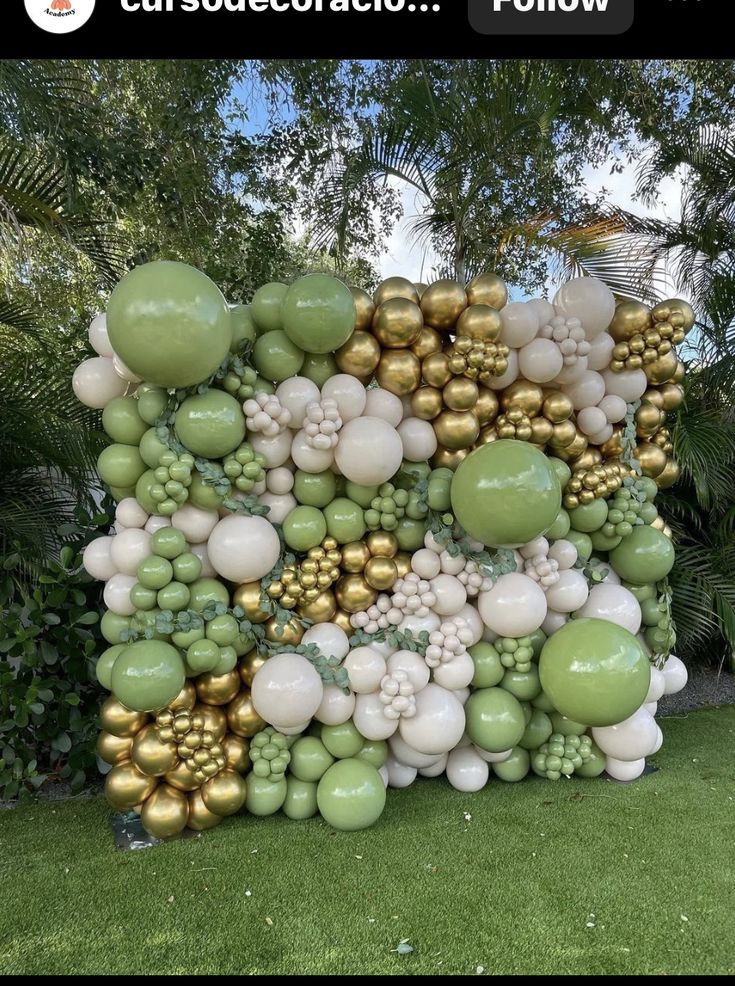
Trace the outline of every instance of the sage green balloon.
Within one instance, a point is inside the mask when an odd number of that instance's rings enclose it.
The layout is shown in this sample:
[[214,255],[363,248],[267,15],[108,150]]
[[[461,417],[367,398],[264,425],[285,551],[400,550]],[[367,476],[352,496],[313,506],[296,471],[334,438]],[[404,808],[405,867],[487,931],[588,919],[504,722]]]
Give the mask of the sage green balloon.
[[576,619],[567,623],[549,638],[542,651],[539,663],[540,677],[543,689],[559,713],[576,722],[596,726],[608,726],[621,723],[644,703],[650,684],[650,665],[640,642],[627,630],[613,623],[597,619]]
[[157,603],[157,591],[142,585],[139,581],[132,588],[130,592],[130,600],[137,610],[149,611],[155,608]]
[[361,749],[356,756],[358,760],[363,760],[370,764],[377,769],[381,768],[387,761],[389,753],[388,744],[384,741],[365,741]]
[[288,285],[278,282],[272,282],[261,287],[255,293],[250,308],[250,314],[259,334],[261,334],[283,329],[283,317],[282,313],[283,305],[288,289]]
[[229,607],[230,599],[228,590],[221,582],[213,578],[201,578],[190,585],[190,607],[200,614],[212,602],[222,604]]
[[545,692],[541,691],[539,695],[532,700],[532,706],[534,709],[538,709],[550,715],[556,711],[553,704]]
[[323,510],[326,521],[328,536],[335,538],[341,545],[359,541],[365,532],[366,528],[363,509],[357,504],[346,498],[337,498]]
[[511,694],[502,688],[492,687],[475,691],[470,697],[465,708],[467,720],[467,732],[472,742],[483,750],[493,753],[500,753],[518,745],[526,729],[526,719],[520,702]]
[[137,267],[126,275],[112,292],[107,311],[107,326],[110,343],[123,362],[137,375],[161,387],[170,388],[188,387],[206,380],[219,368],[228,352],[232,336],[229,309],[219,288],[204,274],[190,266],[177,262],[159,261]]
[[298,375],[303,365],[305,356],[304,352],[296,346],[282,330],[275,330],[259,337],[255,343],[253,357],[255,368],[266,380],[273,382],[281,382],[292,376]]
[[189,501],[192,505],[205,510],[219,510],[223,504],[225,496],[218,494],[214,487],[206,484],[198,471],[193,471],[191,479],[191,485],[189,488]]
[[176,528],[169,526],[155,531],[151,538],[151,552],[155,555],[168,560],[172,561],[184,552],[187,547],[187,543],[184,534]]
[[148,427],[146,423],[140,416],[138,409],[138,401],[133,397],[117,397],[108,403],[103,410],[102,419],[103,428],[113,442],[129,445],[138,445]]
[[526,442],[501,440],[477,449],[458,467],[451,485],[451,500],[455,517],[471,537],[489,547],[515,547],[523,545],[544,534],[554,522],[561,507],[561,487],[557,474],[544,454]]
[[282,778],[275,782],[261,778],[251,772],[246,776],[246,795],[245,806],[250,813],[259,817],[266,817],[274,814],[282,808],[287,796],[287,779]]
[[176,631],[171,636],[171,642],[177,647],[183,650],[187,650],[194,643],[205,638],[205,632],[203,628],[198,628],[187,631]]
[[592,755],[590,759],[579,767],[575,768],[575,775],[581,778],[589,779],[598,777],[604,772],[606,764],[606,756],[602,751],[597,744],[593,742],[591,751]]
[[95,673],[98,681],[103,687],[109,691],[113,688],[111,679],[113,666],[118,656],[125,648],[126,644],[117,644],[108,648],[101,654],[96,663],[95,668]]
[[533,657],[537,660],[547,639],[547,634],[540,628],[529,635],[528,634],[533,650]]
[[115,614],[108,610],[102,616],[100,623],[100,630],[103,637],[109,644],[114,645],[123,643],[122,636],[123,632],[129,629],[131,621],[130,617],[125,617]]
[[341,373],[334,357],[330,354],[323,355],[311,354],[306,354],[300,373],[303,376],[309,379],[313,382],[320,388],[332,377]]
[[211,674],[216,677],[228,674],[237,668],[238,661],[238,656],[236,650],[231,646],[220,647],[220,659]]
[[306,352],[317,354],[327,354],[336,351],[348,340],[354,331],[356,319],[356,309],[351,291],[344,283],[332,276],[321,274],[311,274],[299,279],[289,288],[284,301],[282,313],[284,330],[294,344]]
[[326,748],[320,739],[315,736],[305,736],[296,740],[290,750],[291,756],[290,771],[293,776],[303,782],[318,782],[326,771],[334,762],[334,758]]
[[286,544],[296,552],[306,552],[320,545],[327,535],[327,523],[321,510],[310,506],[298,506],[287,515],[283,522],[283,533]]
[[359,732],[350,719],[347,723],[336,725],[322,725],[321,740],[328,752],[337,759],[343,759],[357,757],[366,740]]
[[155,555],[151,555],[143,560],[138,566],[137,573],[138,582],[145,588],[158,591],[170,583],[173,577],[173,569],[171,563],[166,559]]
[[565,488],[572,476],[572,471],[567,463],[555,457],[549,457],[549,463],[556,473],[559,479],[562,489]]
[[553,731],[552,723],[548,714],[538,709],[532,709],[531,717],[526,726],[525,731],[518,745],[527,750],[536,750],[549,739]]
[[158,438],[155,428],[151,427],[142,436],[139,443],[139,448],[142,459],[149,469],[154,470],[159,466],[160,458],[163,453],[169,451],[168,447]]
[[469,648],[469,653],[472,658],[475,668],[475,672],[472,682],[473,687],[479,689],[493,687],[500,684],[506,670],[502,664],[499,654],[493,645],[484,641],[481,641]]
[[584,561],[588,561],[592,555],[593,547],[591,539],[588,534],[580,532],[570,529],[566,534],[565,539],[572,543],[576,549],[580,560]]
[[423,547],[426,533],[426,522],[423,520],[420,521],[405,517],[400,520],[394,533],[398,541],[400,550],[406,552],[414,552]]
[[499,779],[507,783],[517,783],[523,780],[527,775],[530,769],[530,755],[526,750],[519,746],[514,748],[510,757],[502,763],[492,763],[492,770]]
[[202,570],[202,562],[198,556],[190,552],[185,552],[174,559],[172,563],[174,578],[178,581],[188,585],[196,581],[200,578]]
[[581,736],[589,729],[586,725],[576,722],[562,715],[557,711],[550,713],[550,717],[553,729],[553,733],[568,736],[576,735]]
[[297,779],[294,775],[286,778],[287,791],[285,800],[283,804],[283,812],[289,819],[298,821],[309,819],[318,813],[317,795],[317,784],[313,782],[307,782]]
[[211,389],[205,393],[193,395],[184,400],[175,415],[175,427],[178,438],[189,451],[196,455],[211,459],[221,458],[233,451],[243,442],[246,431],[246,424],[241,404],[235,398],[221,390]]
[[124,499],[135,497],[135,487],[127,487],[109,486],[110,494],[117,504]]
[[336,491],[336,475],[330,470],[320,473],[310,473],[299,470],[295,473],[294,480],[293,494],[298,503],[311,507],[324,508],[335,499]]
[[101,479],[110,486],[123,487],[134,487],[142,475],[147,470],[137,445],[113,444],[104,449],[99,455],[97,463],[97,470]]
[[157,605],[163,610],[169,610],[176,613],[187,609],[189,603],[190,595],[188,588],[182,583],[173,581],[158,591],[157,596]]
[[557,515],[555,520],[547,532],[546,536],[551,540],[555,540],[566,539],[571,527],[571,523],[569,515],[565,509],[561,509]]
[[641,610],[643,623],[645,626],[654,627],[658,625],[663,615],[658,599],[654,597],[646,599],[641,603]]
[[607,522],[608,510],[607,500],[596,499],[590,503],[581,505],[569,512],[572,529],[579,532],[590,534],[600,529]]
[[317,790],[317,801],[320,813],[328,824],[340,831],[357,831],[365,829],[374,824],[382,814],[386,800],[386,789],[378,770],[363,760],[350,758],[341,760],[330,767],[319,782]]
[[150,514],[158,514],[158,502],[152,498],[151,493],[152,488],[159,485],[156,479],[153,469],[148,469],[140,477],[135,486],[135,497],[138,503]]
[[142,385],[138,389],[138,411],[141,417],[148,425],[153,426],[162,415],[168,404],[169,396],[166,390],[152,386],[143,391],[141,390]]
[[646,601],[659,598],[657,588],[654,584],[638,584],[629,582],[624,580],[622,584],[629,591],[634,595],[638,602],[642,604]]
[[345,487],[345,496],[356,503],[364,509],[370,508],[372,502],[379,494],[380,486],[362,486],[346,480]]
[[542,691],[537,666],[533,665],[528,673],[506,670],[500,686],[512,694],[521,702],[530,702]]
[[671,540],[655,528],[643,525],[634,527],[633,531],[610,555],[610,562],[621,579],[639,584],[646,583],[655,583],[663,580],[672,570],[675,560],[675,551]]
[[229,350],[233,353],[237,353],[243,348],[243,343],[247,342],[254,343],[257,333],[256,327],[251,312],[250,306],[244,305],[237,305],[230,310],[230,319],[232,336]]
[[597,530],[590,535],[591,540],[594,552],[607,552],[611,551],[621,543],[622,537],[618,535],[608,536],[604,534],[602,530]]
[[118,656],[113,667],[111,679],[113,695],[129,709],[142,712],[152,712],[166,707],[179,694],[185,683],[184,662],[178,650],[170,644],[155,640],[140,640],[127,646]]
[[219,662],[220,658],[220,648],[214,641],[207,639],[201,639],[190,644],[186,652],[186,667],[195,675],[212,672]]

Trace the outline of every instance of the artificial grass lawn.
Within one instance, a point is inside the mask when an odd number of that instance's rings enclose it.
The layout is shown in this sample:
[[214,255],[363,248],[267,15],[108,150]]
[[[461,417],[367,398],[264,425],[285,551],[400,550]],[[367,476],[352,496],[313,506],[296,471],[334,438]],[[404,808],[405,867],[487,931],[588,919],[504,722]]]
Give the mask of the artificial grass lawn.
[[[232,819],[202,837],[135,852],[116,851],[103,798],[29,806],[0,814],[0,974],[172,974],[385,973],[396,974],[611,973],[731,973],[735,971],[735,896],[733,873],[735,790],[735,707],[703,711],[663,723],[667,743],[654,761],[661,770],[628,787],[604,781],[544,782],[535,778],[515,787],[494,781],[478,796],[454,792],[445,781],[425,780],[410,790],[390,793],[385,813],[374,829],[356,834],[335,833],[322,820],[293,823],[282,817]],[[414,947],[408,955],[394,951],[404,938]]]

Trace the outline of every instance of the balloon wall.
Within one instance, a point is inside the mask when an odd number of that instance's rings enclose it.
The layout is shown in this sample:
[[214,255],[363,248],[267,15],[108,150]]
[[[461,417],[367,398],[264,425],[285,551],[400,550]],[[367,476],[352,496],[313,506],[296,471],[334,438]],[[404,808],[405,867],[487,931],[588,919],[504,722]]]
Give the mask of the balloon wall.
[[666,419],[683,401],[683,368],[674,349],[694,326],[694,311],[680,299],[649,307],[617,300],[604,284],[588,277],[571,281],[550,301],[509,303],[506,285],[489,273],[464,286],[444,279],[426,287],[395,276],[371,295],[322,274],[260,288],[249,306],[231,307],[208,277],[182,264],[161,261],[130,271],[89,329],[95,356],[78,367],[72,383],[80,402],[100,410],[109,444],[100,456],[97,471],[117,502],[115,529],[86,548],[87,572],[105,583],[102,631],[109,646],[97,661],[97,678],[111,693],[102,708],[98,753],[107,766],[106,795],[116,809],[137,811],[147,832],[159,838],[212,827],[236,812],[304,819],[320,813],[335,829],[357,830],[377,822],[387,790],[442,775],[464,793],[521,781],[525,776],[636,779],[663,742],[655,716],[660,697],[685,687],[686,671],[676,656],[667,577],[675,561],[670,531],[656,509],[656,495],[678,478]]

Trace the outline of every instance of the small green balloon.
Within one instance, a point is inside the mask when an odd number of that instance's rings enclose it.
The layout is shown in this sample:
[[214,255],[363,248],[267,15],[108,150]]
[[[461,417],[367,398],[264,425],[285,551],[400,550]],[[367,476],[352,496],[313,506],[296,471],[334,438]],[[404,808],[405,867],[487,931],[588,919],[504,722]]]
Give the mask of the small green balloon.
[[118,656],[113,667],[111,679],[113,693],[120,702],[129,709],[141,712],[152,712],[166,707],[179,694],[185,683],[184,663],[177,649],[169,644],[155,640],[140,640],[129,645]]
[[334,352],[347,342],[354,330],[356,319],[356,307],[351,291],[345,284],[336,278],[322,274],[311,274],[299,279],[289,288],[284,301],[282,312],[285,331],[294,344],[306,352],[317,354],[326,354]]
[[590,535],[591,540],[594,552],[607,552],[611,551],[621,543],[622,537],[615,535],[611,537],[604,534],[601,530],[597,530]]
[[197,641],[204,639],[205,633],[204,628],[198,628],[187,631],[176,631],[171,636],[171,641],[174,645],[183,650],[187,650],[191,645]]
[[152,427],[144,433],[140,440],[139,446],[140,454],[144,462],[151,470],[155,470],[159,465],[161,455],[169,450],[167,446],[161,442],[157,435],[155,428]]
[[272,282],[261,287],[255,293],[250,308],[250,314],[259,334],[267,333],[283,329],[283,317],[282,313],[283,305],[288,289],[288,285],[278,282]]
[[528,673],[506,670],[501,683],[501,687],[512,694],[521,702],[530,702],[542,691],[537,667],[533,665]]
[[230,310],[230,320],[232,336],[230,346],[230,353],[237,353],[242,349],[243,343],[247,342],[254,343],[257,333],[255,324],[251,313],[250,306],[244,305],[237,305]]
[[220,650],[218,645],[214,641],[207,639],[202,639],[192,643],[188,648],[186,654],[186,663],[188,668],[195,674],[209,673],[213,671],[220,659]]
[[277,330],[260,336],[255,344],[253,356],[255,367],[264,378],[270,381],[281,382],[292,376],[298,375],[303,366],[305,355],[303,351],[296,346],[282,330]]
[[99,455],[97,463],[97,471],[101,479],[110,486],[123,487],[134,487],[145,471],[145,465],[137,445],[113,444],[104,449]]
[[338,759],[343,759],[356,757],[364,745],[365,739],[359,732],[351,720],[341,725],[323,725],[321,732],[321,741],[331,755]]
[[151,538],[151,551],[155,555],[166,559],[172,561],[180,555],[186,550],[187,544],[184,534],[176,528],[169,526],[160,529],[154,532]]
[[542,691],[537,697],[532,700],[532,704],[533,708],[538,709],[550,715],[556,711],[553,704],[545,692]]
[[319,782],[317,792],[317,801],[320,813],[328,824],[339,831],[358,831],[368,828],[376,822],[382,813],[386,803],[386,789],[378,770],[367,762],[353,758],[341,760],[329,768]]
[[327,749],[319,738],[315,736],[305,736],[298,739],[291,748],[291,757],[290,770],[293,776],[304,782],[318,782],[326,771],[334,762],[334,758]]
[[135,487],[125,487],[109,486],[110,494],[117,504],[124,499],[135,497]]
[[141,391],[142,384],[138,389],[138,412],[142,420],[152,427],[167,408],[169,396],[165,389],[149,386],[147,390]]
[[332,377],[339,374],[340,371],[334,357],[330,355],[306,354],[300,373],[303,376],[309,379],[313,382],[320,388]]
[[158,513],[158,502],[152,497],[151,493],[152,489],[158,485],[153,469],[149,469],[142,474],[135,487],[135,497],[137,501],[143,508],[147,512],[154,515]]
[[492,764],[493,771],[499,779],[507,783],[517,783],[523,780],[527,775],[530,769],[530,756],[526,749],[519,746],[514,748],[509,759],[501,763],[496,763]]
[[225,496],[218,493],[214,487],[205,483],[203,477],[196,471],[192,473],[191,485],[189,488],[189,501],[192,505],[205,510],[219,510],[222,506],[224,502]]
[[565,509],[561,509],[557,515],[555,520],[547,532],[546,537],[551,540],[555,540],[566,539],[571,527],[571,523],[569,515]]
[[175,424],[177,436],[187,449],[195,455],[211,459],[221,458],[233,451],[243,442],[246,431],[245,419],[240,402],[222,390],[210,389],[206,393],[193,395],[185,399],[176,413]]
[[572,471],[567,463],[555,457],[549,457],[549,463],[556,473],[560,482],[561,488],[564,489],[567,485],[572,476]]
[[658,595],[657,587],[653,584],[640,585],[624,581],[622,585],[632,593],[641,605],[645,602],[649,600],[657,599]]
[[137,611],[135,615],[134,620],[138,632],[144,634],[151,639],[163,641],[169,641],[171,636],[156,629],[156,622],[162,611],[159,607],[155,607],[151,610],[147,611]]
[[472,682],[472,686],[477,689],[491,688],[500,684],[505,673],[499,654],[493,645],[484,641],[481,641],[469,648],[469,653],[472,658],[475,668],[475,672]]
[[590,534],[600,529],[606,523],[608,515],[608,508],[607,501],[600,499],[595,499],[591,503],[582,505],[570,511],[569,515],[572,529],[579,532]]
[[107,325],[110,342],[114,350],[130,369],[145,380],[166,388],[183,388],[199,383],[213,375],[227,355],[232,337],[229,309],[221,292],[207,276],[194,268],[178,262],[160,261],[139,266],[128,273],[114,289],[107,308]]
[[317,795],[317,784],[313,782],[307,782],[300,780],[293,775],[286,778],[287,791],[285,800],[283,804],[283,812],[289,819],[298,821],[309,819],[318,813]]
[[113,666],[118,656],[125,648],[126,644],[117,644],[108,648],[101,654],[96,663],[95,668],[96,677],[99,683],[108,691],[112,691],[112,683],[111,679]]
[[550,714],[550,717],[553,729],[553,733],[565,736],[573,736],[571,735],[582,736],[588,730],[587,726],[569,719],[555,711]]
[[645,626],[652,627],[658,626],[663,614],[659,603],[656,597],[645,599],[641,604],[641,610],[643,623]]
[[220,603],[226,606],[230,605],[229,593],[226,587],[215,578],[201,578],[190,585],[190,607],[197,613],[203,612],[210,602]]
[[216,643],[221,647],[230,646],[234,643],[238,636],[239,632],[239,625],[236,619],[229,614],[222,614],[209,621],[206,628],[206,637]]
[[182,583],[173,581],[158,591],[157,596],[157,605],[163,610],[169,610],[175,613],[187,609],[189,603],[190,595],[189,589]]
[[275,782],[261,778],[251,772],[246,776],[246,795],[245,806],[250,813],[259,817],[266,817],[274,814],[282,808],[287,796],[287,782],[284,777]]
[[626,581],[641,583],[654,583],[662,581],[672,570],[675,560],[675,552],[671,540],[655,528],[643,525],[634,527],[633,531],[610,555],[610,562],[620,578]]
[[160,590],[171,582],[173,577],[173,569],[171,564],[167,559],[152,555],[140,562],[137,571],[137,577],[140,584],[148,589]]
[[148,426],[140,416],[138,409],[138,401],[133,397],[116,397],[105,406],[102,416],[102,422],[104,430],[113,442],[128,445],[138,445]]
[[220,657],[218,662],[212,672],[213,676],[220,676],[231,673],[237,667],[238,661],[238,656],[234,647],[230,646],[220,647]]
[[538,659],[547,637],[546,633],[540,628],[529,635],[529,637],[533,651],[534,659]]
[[579,559],[583,561],[589,561],[592,554],[593,547],[590,535],[570,529],[566,535],[566,540],[573,544],[577,551]]
[[330,470],[320,473],[308,473],[298,469],[294,477],[293,494],[299,504],[311,507],[324,508],[335,499],[336,491],[336,475]]
[[553,731],[552,723],[548,714],[538,709],[532,709],[530,720],[527,723],[525,731],[518,745],[526,750],[536,750],[549,739]]
[[232,646],[235,651],[237,656],[241,657],[245,656],[253,651],[255,647],[255,639],[249,635],[241,633],[238,636]]
[[361,486],[350,481],[346,481],[344,495],[364,509],[368,509],[371,505],[373,500],[379,495],[380,486]]
[[285,518],[283,524],[283,534],[287,545],[295,551],[306,552],[320,545],[327,535],[327,522],[322,511],[310,506],[299,506],[292,510]]
[[406,552],[414,552],[423,547],[426,531],[426,522],[411,519],[406,517],[400,520],[394,533],[398,541],[400,550]]
[[366,741],[357,755],[357,759],[363,760],[369,763],[377,769],[383,767],[387,761],[389,753],[388,744],[384,741]]
[[100,630],[104,639],[111,645],[123,643],[122,636],[123,632],[129,630],[131,621],[130,617],[125,617],[115,614],[108,610],[102,616],[100,623]]
[[359,541],[365,532],[366,527],[363,509],[357,504],[346,498],[337,498],[325,508],[324,515],[329,536],[335,538],[339,544],[346,544]]
[[595,778],[599,776],[604,772],[606,764],[606,756],[596,743],[592,742],[591,755],[590,759],[583,763],[582,765],[575,768],[575,773],[577,777],[588,779]]
[[475,691],[470,697],[466,706],[467,732],[472,742],[483,750],[493,753],[500,753],[517,746],[526,729],[526,721],[523,709],[519,701],[511,694],[503,688],[492,687]]
[[132,588],[130,592],[130,600],[137,610],[149,611],[155,608],[157,604],[157,590],[143,586],[141,583],[137,582]]

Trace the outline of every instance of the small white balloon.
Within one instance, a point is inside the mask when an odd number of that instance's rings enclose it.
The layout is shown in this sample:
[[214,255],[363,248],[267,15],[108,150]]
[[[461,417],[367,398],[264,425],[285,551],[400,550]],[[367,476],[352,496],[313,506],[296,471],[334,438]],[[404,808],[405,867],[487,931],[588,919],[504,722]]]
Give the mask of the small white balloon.
[[289,726],[276,723],[271,724],[276,730],[286,736],[298,736],[304,732],[310,725],[310,720],[309,720],[294,726]]
[[643,711],[644,710],[653,717],[657,716],[658,708],[658,702],[646,702],[642,707]]
[[487,785],[489,778],[489,767],[486,761],[475,752],[474,748],[470,746],[453,750],[448,756],[446,771],[449,782],[456,790],[465,793],[472,793],[480,791]]
[[656,667],[651,667],[651,680],[648,692],[646,698],[646,703],[658,703],[665,693],[666,680],[664,673]]
[[425,631],[431,633],[439,629],[442,621],[440,617],[435,612],[431,612],[425,617],[419,617],[415,615],[406,616],[401,623],[398,628],[402,632],[409,632],[415,636]]
[[456,614],[458,618],[462,619],[471,631],[473,635],[472,641],[468,646],[473,646],[481,640],[482,640],[485,629],[482,619],[477,609],[473,604],[469,602]]
[[627,403],[633,403],[641,398],[648,388],[648,381],[644,370],[629,370],[618,373],[608,370],[604,370],[603,377],[606,389],[606,394],[619,397]]
[[564,391],[572,400],[575,410],[580,411],[585,408],[596,407],[605,395],[605,381],[599,373],[588,370],[575,383],[564,386]]
[[275,529],[265,518],[239,515],[233,515],[219,521],[208,538],[208,551],[210,562],[219,575],[232,582],[239,584],[259,581],[271,571],[278,560],[281,550],[279,537]]
[[557,293],[553,301],[556,312],[569,318],[574,317],[581,320],[588,340],[592,340],[609,328],[615,313],[615,297],[607,285],[601,280],[590,277],[579,277],[571,280],[562,286]]
[[577,570],[560,571],[558,580],[554,585],[549,587],[546,593],[546,599],[549,608],[559,613],[572,613],[577,611],[586,603],[589,593],[589,587],[585,576]]
[[315,714],[315,719],[326,725],[342,725],[351,719],[354,713],[356,700],[353,692],[346,694],[342,689],[334,685],[324,686],[324,693],[320,705]]
[[610,622],[624,628],[634,635],[638,633],[641,627],[642,618],[640,605],[635,597],[630,591],[619,585],[603,583],[594,586],[589,592],[588,599],[576,615],[580,617],[598,619]]
[[656,740],[652,749],[649,755],[652,756],[659,752],[663,745],[664,740],[664,736],[662,731],[660,727],[656,724],[657,735]]
[[86,572],[95,579],[101,581],[107,581],[117,573],[117,568],[112,560],[111,548],[114,538],[110,536],[97,538],[88,544],[83,553],[83,566]]
[[528,380],[535,383],[548,383],[556,378],[564,366],[562,353],[557,345],[551,340],[539,338],[532,341],[521,349],[519,353],[519,366],[521,374]]
[[651,755],[657,739],[657,726],[652,716],[641,708],[623,722],[613,726],[592,728],[593,739],[606,755],[620,761],[632,762]]
[[544,537],[538,537],[520,548],[519,553],[522,559],[532,559],[540,555],[547,556],[550,550],[549,541]]
[[422,580],[430,580],[436,577],[442,571],[440,557],[434,551],[424,548],[414,553],[411,563],[413,572],[418,575]]
[[589,366],[587,357],[578,357],[574,363],[565,365],[554,381],[555,384],[563,385],[566,384],[574,384],[583,377]]
[[488,387],[494,391],[500,391],[505,389],[517,380],[520,375],[518,349],[510,349],[508,356],[507,355],[508,368],[505,373],[500,376],[492,377],[488,382]]
[[386,660],[372,647],[363,646],[356,648],[349,652],[344,661],[343,666],[348,674],[351,689],[359,695],[372,693],[378,691],[382,679],[386,673]]
[[365,387],[353,376],[346,374],[339,374],[328,379],[322,388],[321,395],[322,400],[327,399],[336,400],[341,418],[346,423],[358,418],[364,414],[367,401],[367,393]]
[[170,518],[155,515],[151,515],[146,522],[144,528],[148,533],[153,534],[158,530],[163,529],[161,528],[172,526]]
[[94,409],[102,409],[115,398],[125,394],[128,387],[128,382],[122,379],[115,371],[112,359],[105,357],[96,357],[87,360],[78,366],[74,372],[72,379],[73,390],[78,400],[87,407]]
[[569,621],[568,614],[555,612],[557,611],[548,610],[547,615],[542,624],[541,628],[547,637],[551,636]]
[[434,682],[442,687],[454,692],[467,688],[471,683],[474,677],[475,671],[474,663],[469,653],[466,652],[457,656],[451,661],[441,665],[434,670]]
[[116,373],[120,377],[125,381],[129,383],[137,384],[141,382],[142,378],[134,373],[117,355],[113,355],[113,366]]
[[126,528],[144,528],[149,518],[148,514],[140,505],[136,499],[132,497],[122,499],[117,505],[115,516],[117,521]]
[[598,407],[591,406],[582,409],[577,416],[577,423],[579,428],[585,435],[590,436],[594,435],[599,432],[608,425],[608,420],[604,411]]
[[605,770],[609,776],[614,779],[623,782],[629,782],[635,780],[641,776],[645,770],[646,764],[645,758],[629,762],[621,761],[611,757],[607,757]]
[[283,524],[288,514],[298,506],[298,504],[294,496],[290,493],[279,495],[272,493],[264,493],[257,498],[260,504],[269,508],[268,519],[271,524]]
[[548,558],[557,562],[561,571],[573,568],[577,561],[578,555],[577,549],[573,543],[562,539],[555,542],[549,549]]
[[285,466],[282,466],[278,468],[269,470],[266,477],[266,485],[267,491],[276,495],[282,496],[292,492],[294,485],[294,476],[292,471]]
[[368,486],[380,485],[391,479],[400,469],[403,459],[403,443],[397,430],[380,418],[362,417],[350,421],[342,428],[335,454],[335,460],[342,474],[349,480],[359,485]]
[[533,633],[542,625],[547,613],[547,598],[540,586],[528,576],[518,573],[512,573],[501,576],[490,591],[481,593],[478,599],[478,609],[485,625],[500,636],[507,637],[522,637]]
[[206,543],[191,544],[189,551],[198,558],[202,564],[201,577],[208,578],[214,578],[217,574],[210,561]]
[[114,575],[107,581],[103,594],[104,602],[110,612],[120,616],[131,616],[135,614],[136,606],[130,601],[130,591],[137,582],[137,577],[119,573]]
[[373,692],[369,694],[357,694],[355,702],[355,707],[353,715],[353,722],[356,728],[365,739],[372,741],[388,740],[398,729],[399,720],[388,718],[385,714],[385,706],[382,702],[378,693]]
[[397,430],[402,442],[404,458],[411,462],[425,462],[434,456],[438,447],[437,437],[431,423],[415,417],[409,417],[399,424]]
[[627,404],[622,398],[608,393],[599,403],[599,408],[605,413],[608,423],[615,424],[623,421],[627,413]]
[[440,757],[447,755],[424,754],[415,749],[405,742],[400,733],[397,733],[389,739],[389,745],[392,756],[399,762],[405,765],[419,770],[429,768],[435,764]]
[[115,355],[108,336],[106,314],[102,313],[94,317],[89,327],[88,334],[89,343],[96,353],[103,357],[111,358]]
[[412,651],[400,650],[390,656],[387,661],[387,673],[392,674],[397,671],[403,671],[408,675],[408,679],[416,694],[428,685],[430,677],[430,670],[421,656]]
[[220,520],[217,511],[204,510],[187,503],[174,514],[171,521],[173,527],[181,531],[190,544],[206,542]]
[[251,696],[255,711],[266,721],[292,728],[312,718],[321,704],[323,697],[323,684],[318,672],[305,657],[291,653],[273,655],[255,674],[251,688]]
[[291,449],[291,457],[296,467],[304,472],[313,473],[319,473],[329,470],[334,464],[334,450],[321,450],[313,448],[309,441],[305,431],[301,429],[293,438]]
[[457,576],[466,569],[466,559],[461,555],[452,556],[449,551],[445,551],[439,556],[441,573]]
[[368,389],[366,404],[364,410],[364,416],[382,418],[395,428],[398,428],[405,416],[403,402],[401,398],[380,387]]
[[475,745],[474,747],[475,752],[484,760],[488,763],[502,763],[507,761],[513,754],[513,749],[497,753],[483,750]]
[[540,327],[539,317],[533,307],[524,302],[507,304],[501,311],[500,315],[502,323],[502,330],[500,336],[500,341],[511,348],[520,349],[530,343],[538,334]]
[[390,756],[385,764],[388,774],[388,782],[390,787],[396,789],[404,789],[410,787],[415,781],[417,774],[416,768],[405,766]]
[[386,789],[388,788],[389,784],[389,776],[388,768],[384,765],[379,768],[378,772],[383,782]]
[[587,358],[588,362],[588,368],[599,372],[605,370],[609,367],[612,357],[613,350],[615,346],[615,341],[607,332],[603,332],[590,341],[590,351]]
[[261,433],[248,433],[248,439],[254,451],[261,454],[265,459],[266,468],[275,469],[280,467],[291,458],[292,438],[292,432],[287,428],[278,435],[269,437]]
[[304,635],[302,645],[316,644],[323,655],[327,657],[334,657],[342,662],[347,656],[350,648],[348,636],[342,628],[333,623],[323,623],[312,626]]
[[688,672],[685,665],[678,657],[671,655],[667,660],[664,666],[663,671],[665,682],[665,695],[675,694],[683,690],[687,683],[688,679]]
[[432,608],[439,616],[448,617],[457,615],[467,603],[467,592],[465,586],[453,575],[441,574],[430,582],[431,588],[436,597],[436,601]]
[[418,770],[419,775],[426,778],[435,778],[441,776],[446,770],[448,759],[448,755],[445,754],[431,766],[424,768]]
[[298,376],[289,378],[281,383],[276,390],[275,394],[278,398],[282,407],[290,412],[292,425],[296,427],[300,426],[306,415],[307,404],[321,401],[320,391],[315,383],[306,377]]
[[612,438],[614,431],[612,424],[608,424],[600,431],[588,437],[591,444],[600,446],[603,445]]
[[411,718],[401,718],[399,727],[401,736],[407,744],[426,754],[443,755],[455,747],[463,735],[465,727],[465,711],[460,701],[449,691],[435,684],[430,684],[416,695],[416,715]]
[[471,689],[468,687],[456,690],[453,693],[460,703],[464,706],[466,705],[471,693]]
[[111,559],[117,570],[127,576],[134,576],[140,563],[151,554],[151,535],[144,530],[136,528],[129,528],[114,538],[110,548]]

